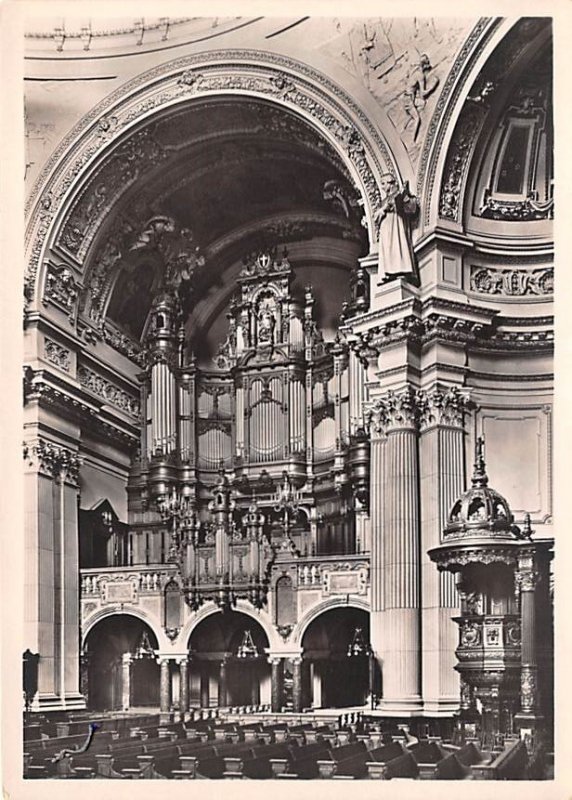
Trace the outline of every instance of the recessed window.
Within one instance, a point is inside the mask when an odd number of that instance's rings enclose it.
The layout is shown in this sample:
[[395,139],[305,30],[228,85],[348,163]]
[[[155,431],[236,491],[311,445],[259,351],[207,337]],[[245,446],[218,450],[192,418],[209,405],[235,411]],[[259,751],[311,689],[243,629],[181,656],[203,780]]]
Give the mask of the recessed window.
[[531,130],[530,126],[512,125],[509,130],[506,143],[497,175],[496,191],[501,194],[522,195],[525,191],[525,180],[527,172],[527,167],[529,144]]

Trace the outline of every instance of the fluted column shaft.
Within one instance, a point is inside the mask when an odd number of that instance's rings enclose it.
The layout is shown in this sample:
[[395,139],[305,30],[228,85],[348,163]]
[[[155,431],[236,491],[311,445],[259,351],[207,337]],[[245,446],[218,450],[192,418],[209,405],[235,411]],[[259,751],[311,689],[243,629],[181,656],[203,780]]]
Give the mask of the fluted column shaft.
[[440,544],[443,530],[452,506],[466,488],[465,459],[465,432],[464,427],[466,399],[456,387],[443,391],[438,386],[417,395],[420,415],[420,438],[419,443],[420,463],[421,531],[422,642],[422,691],[425,709],[429,714],[458,709],[460,688],[458,674],[454,669],[456,661],[455,653],[458,631],[453,619],[458,614],[459,602],[452,573],[438,571],[427,555],[428,550]]
[[417,413],[412,390],[408,388],[398,393],[389,392],[374,402],[370,409],[370,429],[372,436],[371,461],[371,510],[372,516],[371,541],[371,642],[374,653],[380,664],[382,679],[382,709],[412,712],[420,708],[420,564],[419,471]]
[[384,702],[394,704],[417,699],[420,694],[419,588],[419,527],[418,466],[416,432],[411,428],[388,432],[387,442],[387,470],[386,523],[384,541],[384,575],[385,639]]

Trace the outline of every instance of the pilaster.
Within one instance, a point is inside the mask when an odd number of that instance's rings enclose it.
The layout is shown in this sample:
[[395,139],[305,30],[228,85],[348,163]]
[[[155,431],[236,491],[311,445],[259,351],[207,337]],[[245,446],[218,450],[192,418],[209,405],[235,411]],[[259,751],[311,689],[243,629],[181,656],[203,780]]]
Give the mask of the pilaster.
[[26,646],[39,653],[38,676],[38,692],[32,704],[32,710],[85,709],[85,701],[79,691],[79,643],[78,639],[79,617],[79,572],[77,507],[79,460],[78,453],[40,437],[25,443],[26,545],[25,629]]

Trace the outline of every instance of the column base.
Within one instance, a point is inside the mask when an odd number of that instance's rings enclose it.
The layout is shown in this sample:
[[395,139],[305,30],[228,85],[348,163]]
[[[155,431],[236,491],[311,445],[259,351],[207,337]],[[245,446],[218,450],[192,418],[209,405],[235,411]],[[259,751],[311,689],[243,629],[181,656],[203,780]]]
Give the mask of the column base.
[[174,716],[173,712],[160,712],[159,718],[159,725],[168,725],[174,722]]
[[34,712],[53,711],[82,710],[86,710],[86,701],[84,696],[79,693],[73,693],[67,694],[63,699],[61,696],[49,693],[41,694],[37,693],[30,707],[30,711]]
[[423,700],[418,696],[417,698],[399,698],[395,699],[381,698],[378,704],[376,710],[390,717],[409,717],[420,716],[423,711]]
[[441,699],[425,700],[423,704],[423,712],[424,716],[444,716],[451,717],[459,712],[459,699]]

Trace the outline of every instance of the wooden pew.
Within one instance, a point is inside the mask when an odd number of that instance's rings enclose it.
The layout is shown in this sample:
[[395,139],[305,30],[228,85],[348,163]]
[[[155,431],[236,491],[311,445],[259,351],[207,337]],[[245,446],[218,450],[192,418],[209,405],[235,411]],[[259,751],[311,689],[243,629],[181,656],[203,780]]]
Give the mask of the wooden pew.
[[366,761],[367,749],[364,742],[356,742],[330,749],[330,759],[318,759],[317,762],[319,779],[328,779],[333,777],[337,774],[351,774],[349,772],[344,771],[344,764],[347,770],[352,771],[359,763],[363,764],[364,772],[367,772],[365,765]]
[[487,780],[518,780],[525,779],[528,760],[528,756],[525,744],[521,741],[517,741],[512,743],[489,764],[482,763],[471,766],[472,775],[474,779]]

